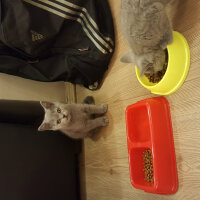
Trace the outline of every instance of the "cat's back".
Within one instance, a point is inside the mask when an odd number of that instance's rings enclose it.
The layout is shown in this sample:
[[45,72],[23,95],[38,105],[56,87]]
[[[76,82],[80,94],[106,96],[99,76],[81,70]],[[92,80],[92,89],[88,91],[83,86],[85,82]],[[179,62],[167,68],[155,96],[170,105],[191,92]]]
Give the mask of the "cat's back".
[[126,25],[127,26],[131,26],[137,29],[139,24],[140,25],[147,26],[148,24],[155,25],[155,26],[159,24],[160,21],[161,23],[160,16],[162,19],[162,17],[165,13],[165,8],[167,4],[163,1],[149,0],[122,0],[121,5],[121,18],[122,24]]
[[124,33],[132,49],[138,51],[143,51],[142,47],[146,46],[146,47],[150,46],[150,47],[158,45],[159,41],[163,38],[167,29],[169,22],[165,9],[169,0],[159,0],[161,1],[155,0],[122,0],[121,11],[121,22]]

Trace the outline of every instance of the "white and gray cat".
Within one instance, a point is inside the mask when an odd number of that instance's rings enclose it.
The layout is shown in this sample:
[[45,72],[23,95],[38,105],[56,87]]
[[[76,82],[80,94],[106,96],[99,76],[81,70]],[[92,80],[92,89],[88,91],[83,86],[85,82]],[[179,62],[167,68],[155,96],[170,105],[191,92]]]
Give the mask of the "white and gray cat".
[[167,14],[167,8],[168,4],[175,0],[121,0],[121,22],[124,33],[127,40],[131,48],[131,52],[124,55],[121,59],[122,62],[129,63],[134,63],[138,67],[140,71],[142,76],[145,74],[151,74],[162,70],[166,55],[164,51],[166,49],[167,45],[171,43],[173,39],[172,36],[172,29]]
[[95,102],[94,101],[93,97],[89,96],[88,95],[82,104],[69,104],[54,102],[56,103],[46,102],[42,101],[41,104],[44,109],[45,113],[44,119],[42,123],[38,129],[40,131],[51,130],[56,131],[58,130],[62,132],[68,136],[75,139],[81,139],[83,138],[92,136],[93,132],[99,127],[106,126],[110,123],[107,117],[103,116],[100,116],[107,112],[108,106],[107,104],[103,104],[98,106],[96,105],[91,105]]

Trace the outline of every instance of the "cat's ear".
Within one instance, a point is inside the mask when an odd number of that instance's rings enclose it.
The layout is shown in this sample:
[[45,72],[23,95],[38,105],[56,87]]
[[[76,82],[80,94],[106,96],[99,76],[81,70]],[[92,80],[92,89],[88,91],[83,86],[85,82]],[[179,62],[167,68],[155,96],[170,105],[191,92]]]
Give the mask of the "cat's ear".
[[48,123],[43,122],[39,127],[38,130],[39,131],[51,130],[51,128],[52,128],[50,124]]
[[52,108],[54,105],[54,104],[49,102],[43,101],[41,101],[40,104],[41,104],[43,108],[48,109]]
[[133,53],[131,52],[129,52],[127,53],[121,57],[120,61],[124,63],[133,63],[134,61],[133,57]]

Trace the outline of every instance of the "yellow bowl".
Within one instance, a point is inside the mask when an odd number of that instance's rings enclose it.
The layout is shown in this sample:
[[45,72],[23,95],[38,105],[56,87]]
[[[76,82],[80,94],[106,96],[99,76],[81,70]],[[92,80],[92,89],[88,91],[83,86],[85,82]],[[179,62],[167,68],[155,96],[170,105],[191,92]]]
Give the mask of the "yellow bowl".
[[135,68],[137,77],[140,83],[146,88],[151,91],[151,93],[162,95],[167,95],[171,94],[177,90],[183,83],[187,76],[190,64],[190,53],[188,44],[184,36],[179,33],[174,31],[173,34],[173,43],[167,46],[168,56],[168,66],[165,74],[160,82],[156,83],[151,83],[146,76],[140,77],[140,72],[136,66]]

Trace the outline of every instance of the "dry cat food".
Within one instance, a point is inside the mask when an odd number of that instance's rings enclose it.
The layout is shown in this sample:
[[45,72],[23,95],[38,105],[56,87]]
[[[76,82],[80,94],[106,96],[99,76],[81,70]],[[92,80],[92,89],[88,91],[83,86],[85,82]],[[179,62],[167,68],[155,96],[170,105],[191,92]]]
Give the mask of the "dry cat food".
[[164,76],[167,69],[168,61],[168,55],[167,51],[165,51],[166,53],[166,58],[165,62],[163,66],[163,69],[162,70],[157,72],[158,73],[150,74],[145,74],[145,75],[149,80],[149,82],[156,83],[158,83],[163,77]]
[[153,174],[153,167],[152,152],[150,150],[146,150],[143,154],[144,168],[143,170],[145,174],[145,181],[147,182],[151,182],[152,184],[154,179]]

